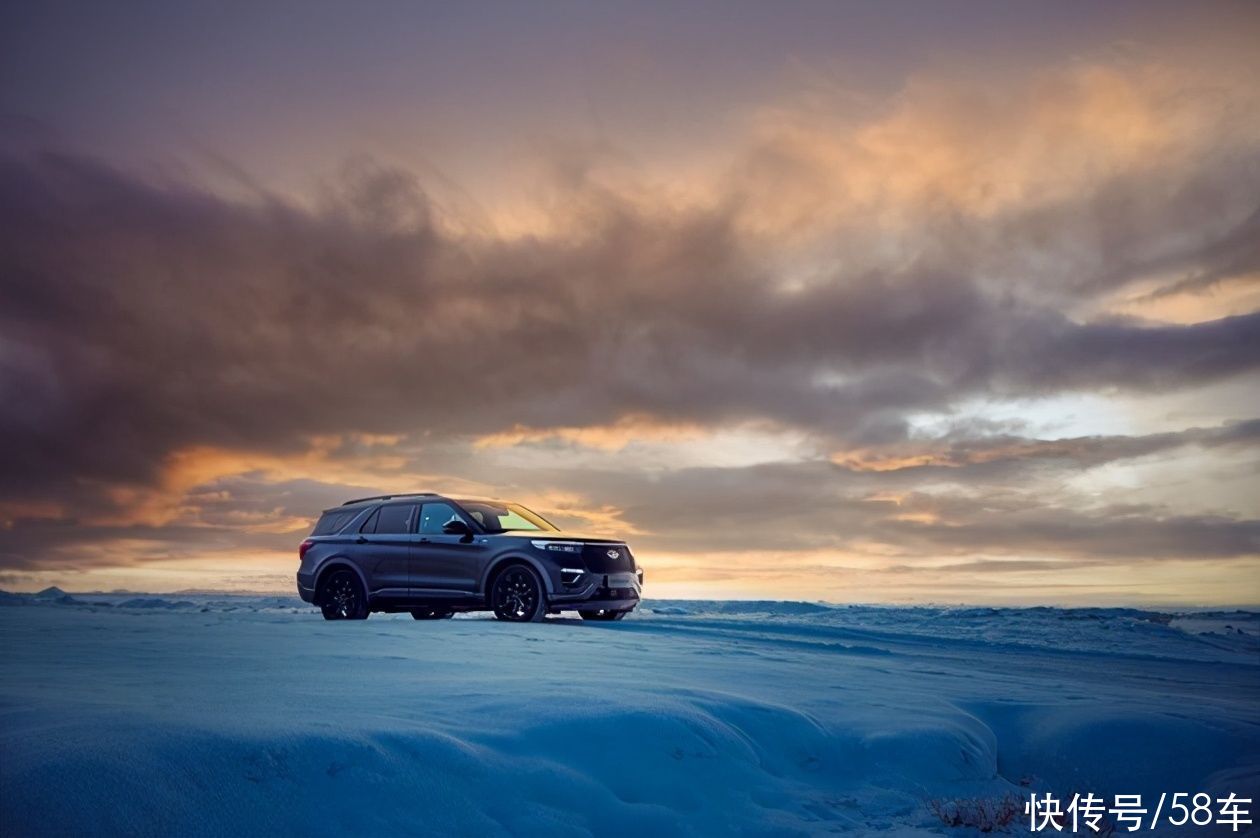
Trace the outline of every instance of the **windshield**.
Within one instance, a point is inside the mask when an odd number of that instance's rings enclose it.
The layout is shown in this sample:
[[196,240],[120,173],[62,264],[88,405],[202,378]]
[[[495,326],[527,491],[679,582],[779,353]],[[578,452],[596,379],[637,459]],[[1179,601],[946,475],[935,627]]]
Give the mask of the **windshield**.
[[488,532],[495,533],[511,530],[542,531],[555,531],[558,529],[537,514],[518,504],[483,501],[475,501],[459,500],[459,504]]

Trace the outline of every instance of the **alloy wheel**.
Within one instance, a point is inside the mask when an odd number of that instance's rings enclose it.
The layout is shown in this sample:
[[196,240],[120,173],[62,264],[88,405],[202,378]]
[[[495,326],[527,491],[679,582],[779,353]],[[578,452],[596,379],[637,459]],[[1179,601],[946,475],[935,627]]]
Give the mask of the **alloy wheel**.
[[328,581],[321,609],[325,618],[330,620],[351,619],[361,619],[366,616],[364,597],[360,584],[353,574],[345,570],[339,570]]
[[496,580],[493,591],[492,603],[495,614],[499,619],[511,621],[531,621],[541,618],[541,587],[535,574],[527,568],[515,566],[503,572]]

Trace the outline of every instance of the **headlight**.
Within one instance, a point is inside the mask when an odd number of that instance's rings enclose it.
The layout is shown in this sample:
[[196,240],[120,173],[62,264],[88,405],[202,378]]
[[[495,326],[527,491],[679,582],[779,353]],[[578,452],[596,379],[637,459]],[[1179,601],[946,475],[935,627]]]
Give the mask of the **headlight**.
[[535,548],[552,552],[556,552],[577,554],[581,552],[583,545],[577,542],[547,541],[545,540],[534,540],[530,542]]

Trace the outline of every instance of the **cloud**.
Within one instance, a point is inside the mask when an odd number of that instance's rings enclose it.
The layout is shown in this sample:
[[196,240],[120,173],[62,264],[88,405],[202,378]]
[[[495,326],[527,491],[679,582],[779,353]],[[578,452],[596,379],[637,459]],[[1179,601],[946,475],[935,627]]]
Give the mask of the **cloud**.
[[286,205],[240,205],[182,187],[148,185],[83,160],[48,157],[3,165],[5,247],[3,389],[16,408],[3,414],[8,487],[30,490],[73,477],[147,481],[171,451],[190,445],[297,451],[307,436],[335,433],[498,433],[513,428],[610,424],[635,414],[691,423],[756,418],[825,430],[860,425],[880,412],[939,406],[972,393],[1108,387],[1164,388],[1253,369],[1259,359],[1260,314],[1185,326],[1074,322],[1061,314],[995,298],[960,276],[928,271],[846,277],[800,291],[779,290],[733,242],[729,219],[717,214],[671,219],[645,218],[612,201],[604,210],[605,235],[593,242],[533,242],[480,246],[445,238],[422,219],[399,231],[397,191],[362,189],[351,204],[313,212]]
[[629,441],[680,442],[745,424],[819,441],[817,459],[738,469],[676,469],[658,476],[552,472],[547,490],[594,500],[587,520],[619,521],[692,551],[706,543],[686,530],[707,520],[719,544],[779,539],[801,549],[880,541],[905,550],[1232,556],[1256,550],[1252,522],[1151,511],[1134,516],[1031,505],[1008,526],[984,521],[982,510],[917,501],[896,514],[874,513],[855,472],[985,468],[1057,460],[1086,465],[1194,445],[1251,444],[1255,424],[1158,436],[1038,440],[1009,435],[916,440],[906,430],[910,413],[947,412],[966,400],[1095,391],[1164,394],[1260,369],[1260,311],[1186,322],[1142,321],[1107,310],[1116,289],[1193,287],[1253,275],[1260,133],[1238,106],[1255,98],[1246,87],[1162,68],[1091,66],[1060,69],[999,89],[915,82],[887,105],[853,117],[793,101],[760,114],[747,147],[717,179],[663,189],[578,155],[540,189],[540,227],[508,236],[436,202],[413,174],[360,161],[307,203],[260,191],[230,196],[195,182],[124,170],[72,152],[9,152],[0,163],[0,508],[12,525],[0,533],[0,560],[13,567],[39,562],[37,538],[83,542],[106,532],[135,546],[151,532],[214,550],[214,533],[233,533],[224,543],[270,546],[335,493],[309,490],[293,505],[284,494],[304,480],[336,487],[423,480],[500,482],[474,461],[506,448],[552,442],[622,452]]
[[879,448],[859,449],[835,453],[830,459],[838,465],[857,472],[889,472],[968,469],[993,471],[998,468],[1031,464],[1060,463],[1067,468],[1082,469],[1120,460],[1162,453],[1188,446],[1211,448],[1224,446],[1253,447],[1260,445],[1260,420],[1247,420],[1213,428],[1193,428],[1182,431],[1140,436],[1096,436],[1053,439],[1034,439],[1006,434],[972,435],[965,428],[940,436],[922,439],[903,438]]

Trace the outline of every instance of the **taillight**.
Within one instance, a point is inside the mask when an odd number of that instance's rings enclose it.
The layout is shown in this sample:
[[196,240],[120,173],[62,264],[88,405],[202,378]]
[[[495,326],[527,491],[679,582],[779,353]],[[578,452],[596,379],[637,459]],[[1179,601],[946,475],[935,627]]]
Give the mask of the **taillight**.
[[302,542],[299,546],[298,552],[299,554],[299,561],[303,560],[306,553],[314,543],[312,540],[308,539]]

